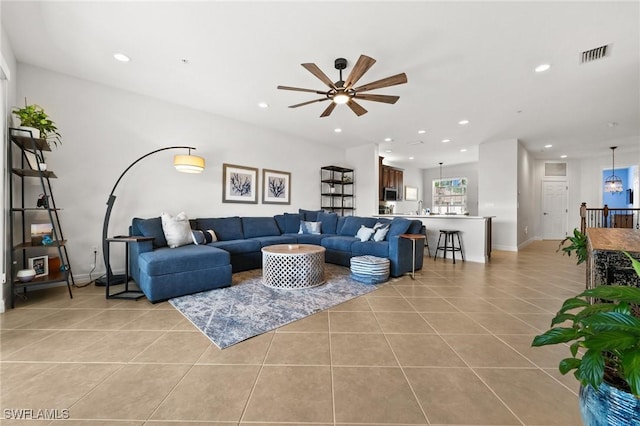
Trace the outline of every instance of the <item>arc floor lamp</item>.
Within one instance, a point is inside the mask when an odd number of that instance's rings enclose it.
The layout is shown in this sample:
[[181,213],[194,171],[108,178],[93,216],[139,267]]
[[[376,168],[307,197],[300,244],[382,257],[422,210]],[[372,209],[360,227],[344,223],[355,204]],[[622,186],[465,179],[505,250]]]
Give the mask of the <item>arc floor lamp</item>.
[[[199,173],[203,171],[205,167],[205,161],[202,157],[191,155],[191,150],[196,150],[196,147],[184,146],[171,146],[154,150],[138,158],[126,168],[118,178],[112,189],[107,202],[107,207],[104,219],[102,233],[102,251],[107,275],[111,284],[120,284],[125,282],[125,275],[120,275],[116,276],[112,273],[108,256],[107,240],[108,236],[108,229],[111,212],[116,199],[114,193],[118,185],[126,173],[135,165],[144,159],[152,155],[162,151],[177,149],[188,149],[188,155],[174,155],[174,166],[178,171],[186,173]],[[101,285],[105,285],[107,280],[106,276],[104,279],[100,278],[96,280],[96,284]]]

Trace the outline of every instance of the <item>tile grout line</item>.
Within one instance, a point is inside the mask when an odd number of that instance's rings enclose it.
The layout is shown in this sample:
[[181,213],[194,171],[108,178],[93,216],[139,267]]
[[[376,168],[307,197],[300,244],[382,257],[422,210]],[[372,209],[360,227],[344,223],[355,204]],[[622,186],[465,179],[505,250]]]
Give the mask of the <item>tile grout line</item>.
[[[378,319],[377,313],[370,304],[368,300],[367,301],[369,304],[375,319],[390,350],[393,355],[396,362],[417,404],[425,419],[427,424],[431,424],[429,418],[416,393],[402,365],[399,360],[397,355],[394,350],[385,332]],[[402,296],[405,301],[409,303],[406,299]]]
[[[521,425],[525,426],[525,423],[516,414],[496,392],[482,379],[465,359],[451,346],[447,340],[443,338],[441,333],[436,329],[430,325],[428,321],[418,313],[423,320],[431,327],[435,330],[436,334],[465,365],[503,405],[521,424]],[[408,383],[409,382],[404,371],[404,367],[400,366],[406,379]],[[489,332],[490,335],[492,335],[491,331],[485,328],[485,327],[478,323],[482,327]],[[465,312],[454,306],[457,309],[462,313],[467,316]],[[473,318],[469,318],[474,322]],[[394,354],[395,357],[395,352],[392,347]],[[422,407],[420,403],[421,409]]]
[[262,372],[265,366],[265,363],[272,345],[275,338],[276,333],[270,333],[271,337],[255,378],[250,391],[244,404],[243,407],[238,424],[241,424],[244,420],[248,407]]

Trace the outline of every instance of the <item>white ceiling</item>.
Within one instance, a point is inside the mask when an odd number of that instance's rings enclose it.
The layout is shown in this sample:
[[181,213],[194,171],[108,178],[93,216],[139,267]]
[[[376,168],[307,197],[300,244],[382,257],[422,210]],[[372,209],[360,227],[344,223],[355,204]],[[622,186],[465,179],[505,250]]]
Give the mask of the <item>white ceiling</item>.
[[[394,162],[424,167],[476,161],[480,142],[518,138],[537,159],[559,160],[563,153],[571,159],[608,154],[610,145],[618,145],[620,158],[640,145],[640,10],[638,2],[427,2],[371,1],[337,2],[323,1],[273,2],[165,1],[121,2],[1,1],[2,23],[18,61],[281,131],[304,139],[346,147],[380,143],[380,152]],[[291,110],[286,106],[318,98],[315,94],[276,90],[277,84],[321,90],[328,89],[299,64],[315,62],[331,79],[339,80],[332,63],[337,56],[349,59],[347,74],[361,53],[378,61],[361,79],[359,85],[405,71],[409,83],[368,92],[401,96],[395,105],[361,101],[368,113],[358,118],[347,106],[338,106],[330,117],[319,118],[327,103],[317,103]],[[610,43],[610,56],[592,63],[580,64],[580,52]],[[128,64],[116,62],[111,55],[120,51],[133,58]],[[535,66],[550,62],[551,70],[535,74]],[[462,118],[471,121],[466,127],[457,124]],[[257,108],[258,102],[268,102],[268,109]]]

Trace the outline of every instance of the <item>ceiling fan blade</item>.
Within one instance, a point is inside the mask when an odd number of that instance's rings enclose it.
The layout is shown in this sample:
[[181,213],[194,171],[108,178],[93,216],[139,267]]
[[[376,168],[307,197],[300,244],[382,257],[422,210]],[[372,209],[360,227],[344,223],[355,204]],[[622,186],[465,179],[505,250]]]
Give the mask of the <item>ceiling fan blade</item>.
[[331,102],[331,103],[323,112],[320,117],[326,117],[330,115],[335,108],[337,104],[336,104],[333,102]]
[[314,93],[321,94],[325,94],[326,92],[319,91],[317,90],[300,88],[287,86],[283,86],[279,85],[278,87],[277,85],[277,89],[286,90],[296,91]]
[[379,80],[375,81],[353,89],[357,92],[362,92],[380,88],[387,87],[407,83],[407,78],[405,73],[401,73],[396,75]]
[[344,87],[349,88],[353,86],[371,67],[376,61],[376,60],[365,55],[361,55],[354,66],[346,80]]
[[336,89],[335,84],[330,80],[328,76],[313,63],[303,63],[301,65],[315,76],[332,89]]
[[360,116],[368,112],[367,111],[367,110],[360,105],[351,98],[347,103],[347,104],[357,116]]
[[371,101],[387,103],[391,104],[395,104],[399,98],[399,96],[386,95],[366,94],[362,94],[356,93],[355,98],[359,99]]
[[316,99],[314,100],[301,103],[289,106],[289,108],[295,108],[306,105],[318,102],[329,100],[329,99],[325,97],[325,98]]

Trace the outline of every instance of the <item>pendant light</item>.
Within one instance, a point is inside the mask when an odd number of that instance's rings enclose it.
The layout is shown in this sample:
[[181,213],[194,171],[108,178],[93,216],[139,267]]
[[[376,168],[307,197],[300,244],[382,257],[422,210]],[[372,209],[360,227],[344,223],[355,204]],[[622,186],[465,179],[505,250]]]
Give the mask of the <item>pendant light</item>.
[[604,186],[604,192],[616,193],[620,193],[623,191],[622,182],[620,178],[615,175],[615,152],[616,146],[610,147],[612,151],[612,174],[605,179]]

